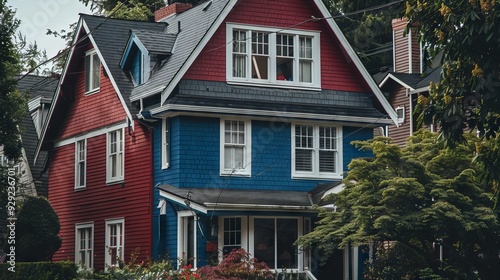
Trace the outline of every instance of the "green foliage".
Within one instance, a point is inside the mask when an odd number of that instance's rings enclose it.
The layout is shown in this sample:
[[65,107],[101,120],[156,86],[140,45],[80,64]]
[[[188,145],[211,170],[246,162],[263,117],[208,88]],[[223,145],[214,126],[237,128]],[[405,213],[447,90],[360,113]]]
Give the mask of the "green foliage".
[[[470,137],[468,144],[460,144],[453,150],[445,147],[444,143],[437,140],[437,136],[427,131],[420,131],[409,138],[405,148],[400,148],[387,138],[377,138],[373,140],[354,142],[359,148],[373,151],[374,159],[354,159],[349,165],[350,170],[345,180],[346,187],[341,193],[331,195],[338,211],[330,211],[320,208],[319,221],[314,231],[299,239],[299,244],[307,246],[316,246],[325,253],[325,260],[334,249],[347,246],[373,243],[378,244],[390,240],[394,245],[378,251],[375,260],[369,267],[372,279],[425,279],[440,279],[494,279],[496,275],[500,275],[500,260],[497,255],[500,250],[500,221],[492,199],[493,189],[481,179],[481,165],[475,160],[475,144],[479,139]],[[441,262],[437,250],[440,246],[444,247],[445,257]],[[392,256],[399,256],[396,261]]]
[[17,260],[29,262],[38,261],[46,261],[50,260],[53,254],[60,248],[62,241],[58,235],[60,228],[59,220],[56,213],[51,206],[48,200],[42,197],[26,197],[22,206],[17,215],[16,230],[16,250]]
[[243,249],[239,249],[237,250],[233,250],[230,254],[226,255],[222,261],[216,266],[206,266],[199,269],[198,271],[202,279],[207,280],[221,280],[225,279],[230,280],[238,280],[243,279],[247,280],[268,279],[272,279],[272,275],[267,265],[263,262],[258,262],[258,260],[249,256],[251,255]]
[[77,267],[74,263],[67,261],[63,261],[59,262],[32,262],[28,263],[16,262],[15,269],[15,273],[8,270],[10,266],[8,263],[0,264],[0,280],[71,280],[77,278]]
[[408,0],[406,4],[406,15],[409,19],[411,24],[416,22],[418,31],[422,33],[422,39],[429,52],[434,55],[441,51],[443,52],[441,80],[438,85],[431,85],[430,98],[421,100],[420,104],[423,108],[424,122],[429,123],[438,123],[443,137],[451,143],[464,142],[463,133],[465,129],[472,130],[477,128],[483,135],[496,137],[500,127],[500,103],[498,99],[500,90],[500,58],[497,54],[500,50],[500,31],[498,24],[500,17],[500,2],[492,0],[448,1],[432,1]]
[[122,2],[118,0],[115,7],[109,11],[104,12],[106,15],[112,18],[117,18],[131,20],[139,20],[146,21],[150,18],[154,16],[153,12],[143,3],[136,0],[131,0],[127,2],[129,6],[127,6]]

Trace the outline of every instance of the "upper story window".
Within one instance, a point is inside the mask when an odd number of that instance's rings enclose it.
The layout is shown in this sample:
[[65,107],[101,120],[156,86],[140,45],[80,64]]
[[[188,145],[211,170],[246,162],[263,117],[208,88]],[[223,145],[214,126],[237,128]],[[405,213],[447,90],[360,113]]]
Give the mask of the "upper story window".
[[123,180],[124,176],[124,150],[123,129],[120,129],[109,132],[107,135],[107,183]]
[[241,83],[249,83],[266,86],[294,87],[303,88],[320,88],[320,61],[319,32],[296,30],[288,30],[260,27],[252,27],[234,24],[227,24],[227,41],[232,43],[227,45],[227,70],[226,74],[228,82]]
[[239,175],[250,176],[251,172],[251,138],[250,121],[240,120],[227,120],[221,119],[221,155],[220,159],[221,167],[221,175]]
[[330,126],[295,124],[292,128],[292,173],[294,178],[317,178],[342,179],[342,132],[340,127]]
[[84,139],[76,142],[75,151],[75,190],[78,189],[84,189],[86,184],[86,140]]
[[101,64],[98,56],[96,51],[94,50],[87,51],[85,57],[85,92],[90,93],[99,90],[100,86],[100,68]]

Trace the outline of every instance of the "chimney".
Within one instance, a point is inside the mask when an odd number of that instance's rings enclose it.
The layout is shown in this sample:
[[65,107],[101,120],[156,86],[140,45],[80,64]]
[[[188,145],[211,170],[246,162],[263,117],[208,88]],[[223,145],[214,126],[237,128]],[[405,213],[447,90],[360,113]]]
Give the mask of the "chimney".
[[413,27],[406,34],[405,30],[408,22],[406,18],[392,19],[393,41],[393,71],[400,73],[422,73],[422,49],[418,39],[417,33]]
[[191,8],[192,4],[188,3],[184,3],[174,2],[154,12],[155,19],[155,23],[163,20],[167,17],[175,14],[179,14]]

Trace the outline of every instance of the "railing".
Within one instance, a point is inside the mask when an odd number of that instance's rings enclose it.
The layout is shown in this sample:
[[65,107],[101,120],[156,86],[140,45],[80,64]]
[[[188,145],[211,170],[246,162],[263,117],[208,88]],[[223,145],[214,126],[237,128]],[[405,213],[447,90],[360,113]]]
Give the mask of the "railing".
[[275,276],[275,280],[317,280],[317,279],[309,270],[303,271],[283,270],[278,272],[277,272]]

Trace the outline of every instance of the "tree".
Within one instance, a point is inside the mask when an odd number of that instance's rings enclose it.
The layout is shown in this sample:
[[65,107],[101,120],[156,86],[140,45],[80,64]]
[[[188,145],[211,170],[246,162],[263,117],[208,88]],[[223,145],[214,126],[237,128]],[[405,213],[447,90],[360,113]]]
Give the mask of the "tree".
[[60,228],[59,218],[51,206],[48,200],[42,197],[27,197],[23,202],[23,204],[17,216],[16,231],[16,260],[23,261],[49,261],[54,253],[61,247],[62,239],[58,235]]
[[441,81],[437,84],[431,84],[430,98],[421,98],[419,103],[423,108],[423,120],[428,123],[433,122],[438,123],[444,138],[452,143],[464,141],[463,134],[464,130],[471,130],[478,129],[481,134],[490,137],[496,137],[500,127],[500,57],[496,54],[500,53],[500,30],[497,24],[500,19],[500,3],[494,0],[446,1],[433,1],[407,0],[405,15],[409,18],[409,24],[415,24],[428,51],[433,54],[443,51]]
[[402,1],[386,0],[357,1],[345,0],[323,0],[332,15],[349,42],[357,53],[365,66],[371,72],[376,72],[383,67],[393,65],[392,50],[392,30],[391,19],[400,17],[404,7]]
[[[437,135],[426,131],[420,131],[408,139],[405,149],[394,144],[387,138],[377,138],[373,140],[353,142],[360,149],[373,151],[374,159],[354,159],[349,166],[350,170],[345,180],[346,187],[341,193],[331,195],[338,211],[320,210],[318,226],[312,232],[299,239],[299,243],[306,246],[316,246],[325,252],[325,257],[335,249],[353,245],[374,244],[379,249],[373,263],[369,265],[368,273],[372,279],[400,279],[404,276],[408,279],[420,279],[425,276],[435,279],[495,279],[500,273],[500,261],[498,254],[500,247],[500,223],[497,212],[491,199],[493,192],[490,185],[484,184],[480,177],[481,165],[473,160],[477,139],[470,138],[469,143],[457,145],[455,150],[445,148],[444,143],[437,140]],[[441,245],[444,251],[444,259],[440,261],[437,249]]]

